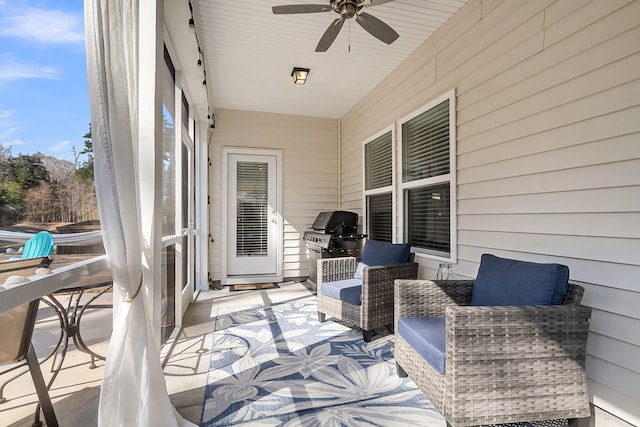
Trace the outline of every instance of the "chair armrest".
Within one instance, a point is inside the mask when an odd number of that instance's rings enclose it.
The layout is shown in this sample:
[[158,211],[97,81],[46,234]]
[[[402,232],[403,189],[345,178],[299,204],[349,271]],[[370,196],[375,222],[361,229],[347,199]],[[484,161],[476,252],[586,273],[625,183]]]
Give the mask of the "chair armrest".
[[357,266],[357,261],[355,257],[338,257],[336,258],[326,258],[317,260],[317,273],[318,284],[329,282],[349,279],[354,277]]
[[[448,305],[446,309],[446,364],[456,368],[451,372],[459,376],[477,375],[479,371],[491,376],[488,372],[509,371],[510,376],[521,375],[551,375],[550,369],[563,369],[584,370],[587,338],[592,308],[580,305],[525,306],[464,306]],[[530,368],[545,372],[531,373]]]
[[445,315],[445,307],[452,304],[467,305],[471,302],[471,292],[475,281],[472,280],[395,280],[395,319],[402,317],[440,317]]
[[373,298],[379,299],[381,295],[389,295],[389,299],[393,299],[394,289],[394,283],[396,279],[416,279],[419,265],[410,261],[409,263],[402,263],[384,266],[376,266],[366,267],[363,269],[362,292],[362,304],[366,305]]

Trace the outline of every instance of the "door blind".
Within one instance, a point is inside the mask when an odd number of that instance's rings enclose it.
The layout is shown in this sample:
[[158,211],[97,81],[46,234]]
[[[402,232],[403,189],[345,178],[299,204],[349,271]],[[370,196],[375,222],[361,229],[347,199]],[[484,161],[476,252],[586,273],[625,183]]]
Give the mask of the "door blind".
[[268,248],[268,164],[261,162],[237,162],[237,223],[236,232],[237,242],[236,256],[266,256]]

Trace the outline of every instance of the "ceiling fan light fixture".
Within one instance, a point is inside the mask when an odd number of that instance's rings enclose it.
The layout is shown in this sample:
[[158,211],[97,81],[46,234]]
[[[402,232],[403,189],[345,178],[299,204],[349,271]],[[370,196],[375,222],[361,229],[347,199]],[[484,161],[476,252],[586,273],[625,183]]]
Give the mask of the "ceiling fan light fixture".
[[300,85],[304,85],[306,82],[310,69],[306,68],[296,67],[294,67],[291,73],[291,77],[293,78],[294,83]]

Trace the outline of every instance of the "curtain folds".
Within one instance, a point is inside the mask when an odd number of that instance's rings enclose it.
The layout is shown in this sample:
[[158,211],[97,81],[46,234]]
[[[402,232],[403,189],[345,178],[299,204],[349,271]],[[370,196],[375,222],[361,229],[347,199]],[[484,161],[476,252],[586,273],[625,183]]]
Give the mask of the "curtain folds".
[[85,0],[85,23],[88,79],[91,109],[95,180],[104,244],[111,266],[115,288],[120,298],[115,315],[114,326],[107,354],[101,391],[98,416],[98,426],[187,426],[192,424],[183,420],[170,403],[160,362],[160,346],[153,332],[151,303],[146,291],[139,292],[142,281],[143,246],[150,244],[141,238],[141,224],[148,224],[154,218],[141,218],[139,179],[137,175],[138,125],[138,2],[129,0]]

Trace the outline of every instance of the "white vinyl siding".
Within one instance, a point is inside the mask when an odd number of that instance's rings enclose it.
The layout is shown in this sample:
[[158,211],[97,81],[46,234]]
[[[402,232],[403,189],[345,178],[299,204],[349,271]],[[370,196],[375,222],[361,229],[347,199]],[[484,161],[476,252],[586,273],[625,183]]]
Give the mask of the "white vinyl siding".
[[[482,252],[538,262],[559,262],[570,266],[571,279],[585,285],[584,303],[594,309],[586,365],[592,403],[634,425],[640,425],[640,323],[638,279],[640,272],[640,0],[509,0],[471,1],[341,119],[341,208],[356,209],[363,207],[361,150],[363,141],[383,123],[393,123],[450,88],[456,87],[457,140],[457,217],[458,261],[452,268],[455,277],[475,277]],[[417,256],[422,279],[434,277],[438,262]]]
[[284,223],[283,260],[283,275],[286,279],[308,276],[308,265],[307,250],[302,238],[305,230],[309,228],[320,211],[338,210],[338,146],[337,142],[338,120],[223,109],[215,112],[216,126],[212,133],[209,152],[212,163],[210,170],[210,231],[212,239],[209,266],[212,280],[220,280],[222,272],[221,264],[222,236],[221,224],[222,194],[222,147],[265,148],[274,148],[283,150],[283,209],[282,216]]

